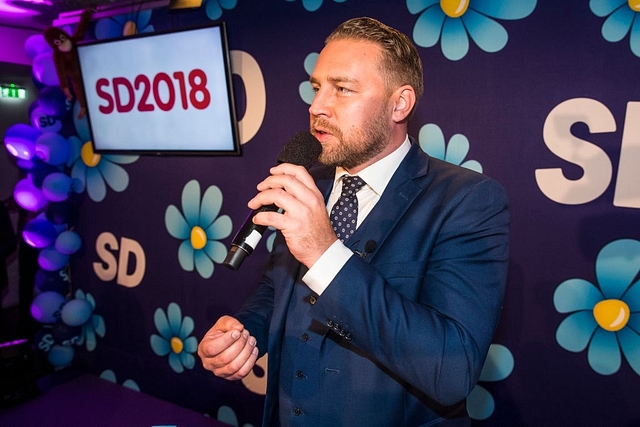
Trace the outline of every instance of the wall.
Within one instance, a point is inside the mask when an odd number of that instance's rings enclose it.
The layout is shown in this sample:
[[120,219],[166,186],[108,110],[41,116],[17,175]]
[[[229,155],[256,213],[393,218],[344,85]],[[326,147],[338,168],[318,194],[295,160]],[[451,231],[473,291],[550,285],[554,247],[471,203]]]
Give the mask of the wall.
[[[119,383],[135,383],[140,390],[211,415],[242,425],[259,425],[265,376],[259,368],[248,381],[228,383],[202,370],[193,345],[220,315],[235,312],[258,278],[271,240],[267,238],[237,273],[219,264],[234,234],[247,214],[246,203],[287,139],[308,124],[308,74],[327,34],[344,19],[364,15],[376,17],[412,36],[424,61],[426,92],[409,130],[428,153],[481,171],[503,183],[510,197],[512,217],[511,266],[502,319],[482,379],[469,400],[469,410],[477,425],[631,425],[640,422],[640,412],[633,397],[640,393],[640,281],[639,190],[637,168],[640,164],[640,92],[635,78],[640,60],[638,33],[619,32],[603,2],[472,1],[460,20],[448,19],[445,27],[463,38],[434,37],[434,24],[415,1],[276,1],[253,4],[209,0],[201,9],[181,11],[154,10],[148,22],[134,13],[125,20],[135,20],[139,30],[157,31],[203,24],[220,19],[227,22],[238,111],[244,143],[240,157],[101,157],[99,165],[89,165],[79,156],[72,165],[87,185],[79,197],[76,230],[83,238],[83,248],[71,258],[71,286],[75,295],[94,300],[94,326],[73,362],[92,372],[114,376]],[[182,242],[165,218],[167,210],[183,211],[191,203],[198,205],[203,198],[216,209],[219,228],[208,238],[216,249],[207,256],[199,251],[194,265],[179,249]],[[634,19],[637,30],[640,13],[621,0],[618,14]],[[181,351],[160,351],[160,342],[173,338],[185,344]],[[82,144],[89,140],[85,123],[75,120],[75,133]],[[266,108],[256,101],[265,90]],[[467,50],[462,42],[467,31],[471,33]],[[179,333],[174,326],[194,324]]]

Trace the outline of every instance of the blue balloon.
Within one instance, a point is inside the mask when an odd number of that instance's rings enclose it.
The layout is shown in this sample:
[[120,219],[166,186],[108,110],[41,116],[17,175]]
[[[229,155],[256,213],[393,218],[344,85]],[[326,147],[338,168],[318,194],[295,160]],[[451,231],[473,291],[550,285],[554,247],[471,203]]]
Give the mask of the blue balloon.
[[41,189],[43,180],[50,174],[56,172],[60,172],[61,168],[57,166],[54,166],[42,161],[36,155],[33,160],[30,169],[30,174],[33,179],[33,184],[37,187]]
[[62,165],[69,157],[71,147],[66,138],[57,133],[47,132],[39,136],[36,141],[35,146],[36,155],[45,162],[52,165]]
[[52,333],[53,329],[51,325],[44,325],[35,335],[33,339],[33,343],[35,347],[44,352],[48,352],[55,344]]
[[40,54],[49,52],[53,52],[53,50],[49,44],[46,41],[43,34],[36,34],[29,37],[25,40],[24,48],[28,56],[33,59]]
[[55,224],[65,224],[69,222],[70,217],[71,213],[71,209],[70,205],[66,200],[61,202],[50,202],[47,206],[45,211],[45,215],[47,219],[51,222]]
[[47,357],[49,362],[54,366],[60,368],[69,365],[73,359],[75,354],[75,351],[73,347],[65,345],[54,345],[48,353]]
[[80,249],[82,242],[81,238],[78,233],[71,230],[66,230],[68,231],[64,231],[58,235],[55,241],[55,247],[58,252],[65,254],[70,255],[76,252]]
[[93,307],[89,302],[83,299],[72,299],[65,304],[61,312],[61,321],[70,326],[80,326],[86,323],[90,319],[93,312]]
[[34,279],[35,285],[40,292],[54,291],[63,295],[66,295],[69,291],[69,282],[68,280],[62,271],[49,271],[39,268],[36,272]]
[[36,187],[32,181],[32,178],[29,176],[19,181],[18,181],[14,187],[14,199],[19,206],[26,210],[33,212],[37,212],[45,206],[48,200],[44,195],[41,190]]
[[38,99],[40,106],[45,113],[46,114],[58,118],[62,117],[70,110],[71,104],[67,102],[66,96],[59,86],[47,86],[40,90]]
[[31,305],[30,310],[32,317],[38,322],[47,324],[57,322],[60,318],[61,310],[67,299],[62,294],[51,291],[40,293],[35,297]]
[[61,172],[53,172],[45,177],[42,183],[42,192],[47,199],[54,202],[59,202],[67,200],[72,189],[73,179],[66,174]]
[[15,157],[25,160],[31,160],[36,152],[35,148],[37,139],[41,135],[40,131],[26,124],[18,123],[9,127],[5,133],[4,142],[7,151]]
[[35,78],[39,81],[48,86],[56,86],[60,84],[60,81],[58,77],[57,72],[53,58],[53,52],[45,52],[37,55],[32,62],[32,71]]
[[49,247],[42,249],[38,255],[37,261],[39,266],[43,269],[49,271],[56,271],[61,269],[67,264],[69,259],[69,255],[60,253],[54,247],[50,246]]
[[48,115],[42,107],[38,106],[30,112],[30,116],[31,124],[40,131],[44,133],[51,132],[59,132],[62,128],[62,122],[58,118]]
[[38,217],[36,217],[25,224],[22,235],[26,243],[35,248],[44,248],[53,244],[58,236],[58,233],[53,224],[46,219]]

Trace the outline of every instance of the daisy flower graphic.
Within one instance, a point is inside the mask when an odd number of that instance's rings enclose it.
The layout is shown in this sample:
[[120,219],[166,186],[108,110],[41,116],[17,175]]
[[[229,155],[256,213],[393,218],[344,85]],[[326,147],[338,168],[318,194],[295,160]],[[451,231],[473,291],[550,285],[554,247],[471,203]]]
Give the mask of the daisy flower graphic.
[[95,29],[95,35],[97,39],[106,39],[124,36],[128,36],[137,34],[154,32],[154,26],[149,24],[152,14],[152,10],[147,10],[128,13],[107,18],[100,19],[96,22]]
[[468,140],[463,134],[456,134],[451,137],[447,147],[443,131],[435,124],[430,123],[425,125],[420,129],[418,138],[420,147],[429,155],[438,159],[482,173],[483,171],[482,165],[477,160],[470,160],[464,161],[469,151],[470,145]]
[[536,5],[536,0],[407,0],[407,8],[411,14],[420,14],[414,27],[413,38],[417,45],[424,47],[434,47],[440,40],[442,52],[447,59],[454,61],[462,59],[469,51],[469,36],[481,50],[491,53],[500,51],[506,46],[508,39],[507,30],[495,19],[510,20],[515,20],[524,18],[531,14]]
[[[303,8],[309,12],[314,12],[318,10],[322,5],[323,4],[323,0],[302,0]],[[346,1],[347,0],[334,0],[334,2],[338,3],[342,3]],[[295,0],[285,0],[288,2],[293,2],[297,0]]]
[[185,369],[193,369],[195,363],[195,359],[193,355],[197,350],[198,340],[193,336],[188,336],[194,331],[194,322],[192,318],[188,316],[182,317],[181,309],[179,305],[174,302],[169,304],[166,314],[162,308],[157,308],[154,314],[154,323],[160,335],[152,334],[150,338],[150,343],[154,353],[160,356],[164,356],[169,355],[169,364],[175,373],[182,373]]
[[75,293],[75,299],[85,300],[92,306],[92,314],[89,320],[85,323],[82,326],[81,338],[79,344],[81,346],[84,342],[85,348],[89,351],[94,351],[97,345],[96,336],[104,337],[106,333],[106,326],[103,317],[95,313],[96,302],[94,298],[90,293],[86,293],[79,288]]
[[74,122],[78,136],[71,136],[69,140],[71,147],[71,153],[66,165],[71,167],[71,177],[78,180],[81,184],[78,193],[86,190],[89,198],[95,202],[101,202],[105,198],[108,187],[117,192],[123,192],[129,185],[129,175],[121,165],[130,164],[138,160],[139,156],[127,155],[101,155],[94,152],[92,144],[86,116],[79,120],[74,113]]
[[[497,344],[491,344],[488,354],[479,378],[479,383],[500,381],[505,379],[512,373],[514,366],[514,359],[512,354],[507,347]],[[474,388],[469,395],[467,399],[467,410],[471,418],[477,420],[483,420],[488,418],[493,414],[495,407],[495,402],[493,397],[487,389],[478,384]]]
[[567,317],[561,322],[556,331],[556,340],[561,347],[572,352],[580,352],[587,348],[588,363],[594,371],[602,375],[610,375],[616,373],[621,365],[622,354],[636,374],[640,375],[640,280],[638,276],[640,269],[640,241],[629,239],[614,240],[602,248],[597,256],[595,268],[598,287],[585,279],[573,278],[562,282],[555,291],[553,299],[556,310],[560,313],[568,313]]
[[195,266],[196,271],[205,279],[210,278],[214,270],[214,263],[222,263],[226,257],[227,253],[226,246],[219,241],[229,236],[232,230],[232,221],[228,215],[218,216],[221,209],[223,197],[221,190],[216,186],[210,186],[200,200],[200,186],[197,180],[191,180],[184,187],[182,193],[182,214],[175,205],[168,206],[165,213],[165,225],[170,235],[177,239],[182,240],[178,252],[179,265],[186,271],[193,271]]
[[629,34],[630,46],[632,52],[635,56],[640,57],[640,1],[635,0],[591,0],[589,4],[591,10],[597,17],[606,17],[601,30],[602,35],[604,39],[610,42],[619,42]]
[[222,15],[223,9],[230,10],[234,8],[237,4],[237,0],[205,0],[204,3],[207,17],[211,20],[215,20],[219,19]]
[[[311,105],[315,96],[315,92],[308,79],[299,85],[299,94],[301,98],[306,104]],[[318,58],[320,53],[313,52],[308,54],[304,61],[303,65],[306,73],[310,76],[314,69]]]
[[[99,377],[103,379],[113,383],[118,384],[115,372],[110,369],[106,369],[101,373]],[[125,387],[135,391],[141,391],[138,385],[135,381],[131,379],[126,379],[121,385]]]

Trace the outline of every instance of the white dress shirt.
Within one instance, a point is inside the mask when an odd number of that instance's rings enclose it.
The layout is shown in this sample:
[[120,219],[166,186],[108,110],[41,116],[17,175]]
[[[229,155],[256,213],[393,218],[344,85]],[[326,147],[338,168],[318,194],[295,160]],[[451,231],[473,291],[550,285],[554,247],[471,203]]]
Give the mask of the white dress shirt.
[[[361,224],[379,200],[394,173],[410,149],[410,143],[408,135],[401,146],[393,152],[382,159],[362,170],[357,174],[367,183],[357,192],[358,208],[357,227]],[[301,279],[311,290],[320,296],[354,252],[338,239],[323,254]],[[332,191],[327,202],[327,208],[328,214],[341,194],[343,176],[348,175],[345,169],[337,167]]]

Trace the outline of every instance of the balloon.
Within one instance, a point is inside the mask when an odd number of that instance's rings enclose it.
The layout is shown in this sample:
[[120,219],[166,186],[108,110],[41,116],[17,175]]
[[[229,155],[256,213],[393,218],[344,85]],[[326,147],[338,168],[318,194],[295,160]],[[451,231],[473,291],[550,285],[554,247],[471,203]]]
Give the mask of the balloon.
[[51,333],[55,342],[59,344],[66,345],[72,345],[77,343],[80,339],[82,332],[82,328],[79,326],[71,326],[62,322],[58,322],[53,325]]
[[68,231],[64,231],[58,235],[55,241],[55,247],[57,251],[63,254],[71,255],[79,250],[82,242],[80,236],[75,232],[71,230],[66,230]]
[[54,247],[51,246],[46,248],[42,249],[38,255],[38,265],[43,269],[49,271],[56,271],[61,269],[67,264],[69,259],[69,255],[58,252]]
[[23,230],[22,235],[26,243],[35,248],[44,248],[54,243],[58,234],[53,224],[46,219],[37,217],[31,220],[26,223]]
[[47,204],[47,199],[41,191],[33,184],[31,176],[29,176],[17,182],[14,188],[14,198],[17,204],[24,209],[29,211],[36,212],[43,208]]
[[7,151],[17,158],[25,160],[31,160],[35,154],[35,141],[41,135],[40,131],[28,125],[19,123],[9,127],[5,133],[4,142]]
[[36,155],[31,163],[33,163],[30,169],[31,175],[33,179],[33,184],[37,187],[41,189],[43,180],[50,174],[54,172],[60,172],[60,167],[54,166],[42,161]]
[[69,283],[66,277],[62,271],[56,271],[52,272],[39,268],[35,274],[34,281],[37,288],[40,292],[54,291],[64,295],[68,293],[69,289]]
[[50,52],[40,53],[33,59],[32,66],[33,76],[39,81],[48,86],[56,86],[60,84],[53,58],[53,51]]
[[91,317],[93,310],[92,305],[87,301],[83,299],[72,299],[65,304],[61,312],[61,321],[70,326],[80,326],[86,323]]
[[51,291],[44,292],[36,296],[33,301],[30,308],[31,314],[34,319],[40,323],[55,323],[60,317],[61,309],[66,300],[62,294]]
[[47,132],[38,137],[35,143],[35,147],[36,155],[45,162],[52,165],[61,165],[68,159],[71,147],[66,138],[57,133]]
[[56,367],[62,367],[70,364],[74,357],[75,351],[73,347],[65,345],[54,345],[48,353],[47,357],[49,362]]
[[61,172],[54,172],[45,177],[42,183],[42,192],[47,199],[56,202],[60,202],[65,200],[68,198],[72,188],[72,178]]
[[36,34],[29,37],[25,40],[24,48],[28,56],[33,59],[38,55],[42,53],[52,52],[53,50],[46,41],[43,34]]
[[66,96],[59,86],[48,86],[39,91],[39,100],[40,108],[48,115],[58,118],[62,117],[69,111],[71,104],[67,102]]
[[40,131],[44,133],[49,132],[59,132],[62,127],[62,122],[57,118],[47,114],[45,110],[39,106],[30,111],[30,116],[31,124]]
[[42,329],[36,333],[33,339],[33,344],[40,350],[44,352],[48,352],[55,344],[52,333],[53,329],[51,325],[44,325]]

